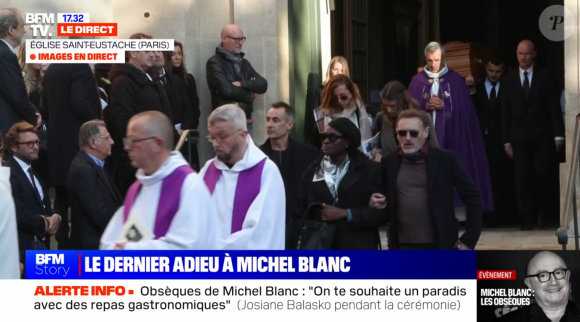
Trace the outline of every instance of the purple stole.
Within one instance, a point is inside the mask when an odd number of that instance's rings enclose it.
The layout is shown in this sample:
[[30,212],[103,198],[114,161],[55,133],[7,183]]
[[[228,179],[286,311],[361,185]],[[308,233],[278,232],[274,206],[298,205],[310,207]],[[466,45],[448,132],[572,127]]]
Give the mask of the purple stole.
[[[194,172],[188,165],[184,165],[175,169],[170,175],[163,179],[161,189],[155,222],[154,231],[155,239],[157,239],[165,236],[169,228],[172,221],[179,209],[181,194],[181,190],[184,182],[188,175]],[[126,198],[124,210],[124,222],[126,222],[129,217],[130,211],[142,186],[138,179],[129,189]]]
[[[261,181],[263,169],[266,162],[267,158],[264,159],[251,168],[241,171],[238,177],[235,194],[234,201],[231,232],[232,234],[241,230],[244,221],[249,208],[259,193],[261,188]],[[213,195],[216,185],[221,175],[221,170],[217,169],[213,161],[211,162],[204,176],[204,181],[208,188],[211,195]]]

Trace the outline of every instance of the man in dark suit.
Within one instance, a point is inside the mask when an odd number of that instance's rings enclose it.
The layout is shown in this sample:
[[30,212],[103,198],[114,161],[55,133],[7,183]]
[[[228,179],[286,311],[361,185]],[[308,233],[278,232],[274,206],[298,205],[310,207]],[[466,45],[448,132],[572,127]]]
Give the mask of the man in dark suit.
[[21,70],[14,52],[14,48],[20,45],[25,33],[23,16],[15,9],[0,9],[0,116],[0,133],[7,133],[11,126],[18,122],[25,121],[36,126],[41,123],[40,116],[37,112],[35,107],[30,101],[27,94]]
[[285,102],[276,102],[271,105],[266,117],[268,139],[259,147],[278,167],[283,179],[286,196],[286,249],[296,249],[296,238],[299,232],[302,217],[298,217],[294,216],[294,211],[295,201],[299,188],[301,177],[310,164],[314,162],[319,154],[319,150],[312,146],[302,143],[296,141],[290,137],[290,132],[294,124],[295,113],[293,108]]
[[512,74],[504,80],[502,87],[502,134],[505,151],[509,157],[514,159],[516,178],[516,190],[519,212],[523,217],[521,230],[533,230],[534,214],[538,214],[538,219],[542,222],[554,205],[549,204],[552,199],[550,189],[553,175],[552,166],[556,161],[556,153],[563,147],[564,133],[564,126],[561,108],[559,103],[560,93],[555,80],[547,71],[534,67],[533,63],[536,53],[533,42],[524,39],[517,47],[517,54],[519,65],[519,72]]
[[68,190],[71,207],[71,249],[99,249],[100,239],[110,220],[114,214],[123,203],[123,199],[116,189],[113,182],[104,169],[105,158],[110,155],[113,142],[104,122],[99,120],[93,120],[82,125],[79,134],[79,146],[80,150],[73,160],[68,176]]
[[478,117],[490,170],[491,181],[495,208],[493,212],[486,214],[485,219],[486,225],[490,227],[496,226],[501,218],[509,217],[514,212],[516,203],[515,196],[513,192],[515,188],[513,168],[513,162],[505,153],[502,138],[502,134],[501,115],[502,111],[501,104],[501,81],[505,70],[503,58],[498,57],[492,57],[485,65],[486,73],[486,77],[485,81],[476,85],[476,91],[472,96]]
[[[390,232],[389,249],[474,249],[480,237],[482,224],[482,203],[480,192],[461,166],[456,155],[451,151],[430,147],[425,143],[429,133],[428,123],[430,117],[426,112],[415,110],[406,110],[400,114],[397,123],[397,133],[400,144],[398,151],[393,152],[382,159],[382,167],[383,185],[386,189],[387,195],[373,194],[370,201],[370,207],[382,208],[386,205],[388,218],[390,222]],[[458,225],[454,212],[454,200],[455,190],[466,206],[466,232],[458,238]]]
[[25,263],[25,251],[44,247],[49,248],[49,237],[56,232],[61,222],[60,216],[53,213],[48,189],[32,169],[31,163],[38,158],[39,146],[39,140],[34,126],[25,122],[19,122],[11,127],[7,135],[7,142],[13,157],[10,163],[11,169],[10,179],[13,198],[16,208],[20,255],[21,263]]
[[50,64],[43,79],[45,105],[48,107],[49,115],[48,130],[48,142],[50,177],[50,185],[55,188],[55,196],[54,207],[56,212],[64,215],[65,221],[56,235],[59,249],[70,249],[68,217],[69,203],[67,189],[67,175],[71,164],[78,151],[78,135],[81,125],[89,120],[101,119],[102,111],[99,93],[91,68],[88,64]]

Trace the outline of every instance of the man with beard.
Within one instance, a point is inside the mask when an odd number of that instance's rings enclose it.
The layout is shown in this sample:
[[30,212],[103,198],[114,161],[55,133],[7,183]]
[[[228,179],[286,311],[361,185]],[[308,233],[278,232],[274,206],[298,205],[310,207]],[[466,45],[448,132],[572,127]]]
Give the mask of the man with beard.
[[570,277],[571,273],[563,259],[559,256],[552,252],[546,251],[542,251],[535,255],[528,264],[527,271],[527,276],[524,281],[528,288],[534,291],[535,303],[530,306],[524,307],[510,313],[502,317],[499,321],[548,321],[557,322],[580,321],[580,311],[576,305],[570,299]]
[[215,222],[221,225],[215,227],[223,249],[258,249],[281,250],[285,248],[285,215],[286,205],[284,183],[277,166],[256,146],[248,134],[245,112],[236,105],[224,105],[213,111],[208,120],[208,138],[214,149],[217,158],[209,160],[201,170],[200,174],[208,188],[211,195],[211,201],[218,218]]

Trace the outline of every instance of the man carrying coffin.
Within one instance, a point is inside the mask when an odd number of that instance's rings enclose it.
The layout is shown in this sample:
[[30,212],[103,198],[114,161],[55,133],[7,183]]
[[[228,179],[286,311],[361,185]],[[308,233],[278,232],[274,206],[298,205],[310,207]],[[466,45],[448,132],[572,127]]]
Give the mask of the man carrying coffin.
[[178,249],[215,249],[217,244],[213,226],[209,221],[215,217],[212,212],[212,205],[206,202],[210,197],[208,191],[200,177],[192,170],[179,152],[173,152],[174,128],[167,116],[158,111],[149,111],[135,115],[129,122],[127,136],[123,141],[125,149],[128,153],[132,166],[139,169],[136,174],[137,180],[129,189],[124,204],[115,214],[109,223],[101,240],[101,249],[173,250]]
[[260,249],[281,250],[285,249],[285,227],[286,213],[284,184],[277,166],[254,144],[247,131],[245,112],[235,105],[224,105],[213,111],[208,120],[208,139],[212,144],[217,157],[205,163],[200,173],[211,195],[211,204],[216,213],[218,226],[211,228],[216,230],[223,249]]

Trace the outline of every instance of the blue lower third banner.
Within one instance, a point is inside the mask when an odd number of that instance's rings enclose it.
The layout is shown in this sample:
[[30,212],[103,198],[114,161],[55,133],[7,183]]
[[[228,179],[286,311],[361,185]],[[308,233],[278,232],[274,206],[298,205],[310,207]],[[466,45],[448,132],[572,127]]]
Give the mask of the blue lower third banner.
[[381,279],[423,279],[427,280],[442,279],[451,279],[456,280],[477,278],[477,254],[473,251],[303,251],[297,251],[179,251],[27,251],[25,270],[27,279],[237,279]]

